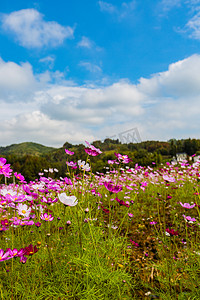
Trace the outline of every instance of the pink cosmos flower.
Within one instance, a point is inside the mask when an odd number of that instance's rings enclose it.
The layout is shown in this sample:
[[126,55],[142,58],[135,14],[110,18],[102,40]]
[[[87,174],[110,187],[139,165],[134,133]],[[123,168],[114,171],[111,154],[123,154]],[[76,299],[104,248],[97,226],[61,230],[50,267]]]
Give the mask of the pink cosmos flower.
[[104,182],[104,186],[105,186],[107,190],[113,193],[117,193],[121,191],[122,189],[122,187],[118,185],[115,186],[113,183],[109,182]]
[[67,149],[65,149],[66,154],[70,155],[70,156],[74,155],[74,152],[71,151]]
[[195,204],[191,205],[189,203],[185,203],[183,204],[182,202],[178,202],[180,203],[182,207],[189,209],[191,209],[195,207]]
[[14,174],[14,176],[22,182],[25,182],[25,180],[24,176],[19,173],[19,175],[16,171]]
[[50,221],[51,221],[55,218],[50,214],[49,215],[46,213],[40,215],[41,220]]
[[117,158],[117,159],[123,163],[127,164],[128,163],[132,160],[127,156],[129,155],[123,155],[115,153],[114,154]]
[[100,149],[97,148],[90,144],[89,142],[85,141],[88,146],[88,148],[85,148],[85,152],[90,155],[92,156],[96,156],[102,153],[100,150]]
[[72,161],[68,162],[66,162],[67,165],[73,169],[76,169],[77,168],[76,163],[75,163]]
[[170,183],[175,182],[175,178],[171,176],[167,175],[163,175],[163,179],[168,182],[172,182]]
[[187,216],[183,215],[183,216],[185,220],[193,223],[194,222],[196,222],[196,219],[189,216]]
[[128,213],[128,216],[132,218],[133,216],[133,214],[132,213]]
[[11,258],[10,255],[10,251],[9,253],[10,249],[6,249],[8,250],[4,253],[4,250],[2,249],[0,249],[0,261],[4,261],[10,259]]
[[21,257],[25,252],[26,251],[22,248],[18,251],[15,247],[13,250],[9,249],[10,256],[11,258],[16,257]]
[[3,174],[4,176],[9,178],[11,176],[12,170],[11,168],[10,170],[10,164],[6,164],[6,159],[4,158],[0,158],[0,174]]

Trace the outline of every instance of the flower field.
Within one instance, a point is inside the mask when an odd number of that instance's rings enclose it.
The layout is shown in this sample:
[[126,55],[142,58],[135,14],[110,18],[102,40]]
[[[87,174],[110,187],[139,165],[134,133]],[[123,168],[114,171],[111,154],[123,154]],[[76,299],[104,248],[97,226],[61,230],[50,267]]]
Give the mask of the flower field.
[[8,178],[15,177],[15,183],[0,185],[0,291],[1,299],[35,299],[39,300],[62,299],[87,300],[120,299],[200,299],[200,238],[199,234],[200,224],[200,162],[190,163],[185,160],[177,164],[168,162],[164,165],[143,167],[136,164],[134,168],[129,167],[130,160],[127,155],[115,154],[116,159],[108,161],[110,167],[106,167],[104,173],[93,173],[90,157],[101,155],[101,151],[86,141],[87,146],[85,150],[89,158],[85,161],[73,161],[73,153],[66,148],[66,177],[58,179],[52,179],[52,169],[46,177],[42,172],[39,179],[27,183],[21,174],[13,173],[12,168],[7,162],[5,158],[0,158],[0,175]]

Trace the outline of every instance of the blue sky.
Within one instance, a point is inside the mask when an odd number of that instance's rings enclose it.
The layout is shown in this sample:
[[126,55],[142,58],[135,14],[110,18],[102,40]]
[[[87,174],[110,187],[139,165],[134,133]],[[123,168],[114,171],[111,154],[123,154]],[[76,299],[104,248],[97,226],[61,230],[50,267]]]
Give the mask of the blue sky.
[[153,0],[138,1],[112,0],[108,1],[88,0],[58,1],[48,0],[38,1],[6,0],[0,4],[0,146],[27,141],[32,141],[51,146],[59,147],[67,141],[75,144],[113,136],[118,137],[121,132],[137,128],[142,140],[167,140],[171,138],[200,138],[199,126],[200,100],[200,0]]

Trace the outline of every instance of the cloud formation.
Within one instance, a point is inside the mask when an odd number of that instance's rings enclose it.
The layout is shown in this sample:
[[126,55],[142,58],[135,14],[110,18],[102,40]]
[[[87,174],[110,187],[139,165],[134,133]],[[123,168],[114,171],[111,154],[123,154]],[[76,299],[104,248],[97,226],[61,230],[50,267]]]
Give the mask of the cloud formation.
[[99,66],[94,64],[90,62],[85,62],[83,61],[79,63],[79,66],[83,67],[88,71],[92,73],[95,73],[102,72],[101,66],[100,68]]
[[18,11],[15,11],[9,14],[4,14],[2,17],[2,28],[7,32],[13,34],[17,41],[22,46],[26,48],[40,48],[45,46],[48,47],[55,47],[61,45],[66,38],[73,38],[74,29],[69,26],[63,26],[54,21],[45,21],[43,15],[35,9],[23,9]]
[[113,15],[116,15],[118,18],[120,20],[126,17],[132,13],[134,11],[135,7],[135,0],[133,0],[129,2],[122,2],[121,6],[119,7],[108,2],[102,1],[98,1],[99,6],[101,11],[104,12],[106,12]]
[[[32,84],[35,88],[34,93],[24,98],[24,90],[18,87],[25,81],[17,79],[19,84],[11,84],[13,100],[10,104],[6,95],[0,101],[1,109],[3,113],[1,117],[0,140],[6,144],[11,142],[32,141],[39,142],[46,145],[61,146],[67,141],[74,143],[82,143],[85,139],[90,141],[115,135],[128,129],[137,127],[141,136],[142,140],[155,139],[167,140],[173,137],[177,138],[200,137],[199,131],[200,123],[200,55],[197,54],[169,65],[168,70],[154,74],[149,78],[140,78],[136,85],[126,80],[122,80],[106,86],[91,86],[87,85],[79,86],[58,78],[56,84],[51,75],[48,80],[39,81],[40,76],[33,74],[31,65],[27,63],[19,65],[12,63],[1,62],[6,69],[10,65],[20,70],[24,74],[29,74],[28,87]],[[27,103],[27,99],[31,99],[31,105]],[[1,82],[1,66],[0,68],[0,86]]]

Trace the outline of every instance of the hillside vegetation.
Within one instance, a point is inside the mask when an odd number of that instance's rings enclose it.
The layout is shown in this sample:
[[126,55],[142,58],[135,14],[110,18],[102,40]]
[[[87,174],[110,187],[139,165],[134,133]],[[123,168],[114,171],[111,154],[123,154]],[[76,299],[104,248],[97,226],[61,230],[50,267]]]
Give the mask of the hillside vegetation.
[[[93,145],[101,150],[102,154],[96,159],[89,157],[93,165],[93,172],[99,171],[100,172],[105,172],[108,165],[108,160],[115,160],[115,152],[130,156],[131,161],[129,167],[133,167],[137,164],[144,166],[152,165],[152,161],[154,167],[171,160],[178,153],[184,152],[189,156],[195,154],[200,154],[200,140],[194,139],[177,140],[173,139],[167,142],[155,141],[148,141],[137,143],[122,144],[118,139],[114,140],[108,138],[103,141],[94,141]],[[39,177],[38,173],[44,172],[44,169],[55,168],[59,171],[53,174],[55,178],[65,177],[67,171],[66,160],[77,162],[78,159],[85,160],[87,159],[87,155],[85,152],[85,147],[83,144],[73,145],[67,142],[60,148],[47,147],[43,145],[35,143],[28,142],[26,143],[15,144],[5,147],[0,147],[0,155],[6,158],[9,164],[13,165],[13,170],[24,175],[27,181],[33,180]],[[74,152],[73,157],[66,156],[65,149],[69,149]]]

